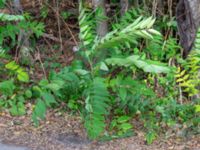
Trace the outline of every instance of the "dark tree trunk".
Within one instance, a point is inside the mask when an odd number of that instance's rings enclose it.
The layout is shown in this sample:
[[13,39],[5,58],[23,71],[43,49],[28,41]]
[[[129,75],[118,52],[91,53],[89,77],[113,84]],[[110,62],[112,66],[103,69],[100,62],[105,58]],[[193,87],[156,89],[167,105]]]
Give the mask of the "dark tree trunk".
[[196,33],[199,27],[200,23],[200,0],[180,0],[177,6],[176,15],[178,24],[178,28],[180,39],[180,43],[184,50],[184,57],[188,57],[187,56],[192,48],[196,37]]

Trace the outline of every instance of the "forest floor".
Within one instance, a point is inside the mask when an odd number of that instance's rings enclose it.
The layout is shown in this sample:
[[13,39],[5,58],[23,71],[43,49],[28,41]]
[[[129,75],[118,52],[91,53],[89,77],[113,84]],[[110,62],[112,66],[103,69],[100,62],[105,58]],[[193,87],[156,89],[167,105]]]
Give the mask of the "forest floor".
[[[30,115],[25,116],[21,117],[12,117],[6,113],[0,113],[0,141],[4,144],[8,145],[12,145],[16,147],[16,149],[8,149],[11,150],[25,150],[24,147],[28,150],[200,150],[200,137],[191,136],[186,138],[179,138],[175,136],[171,136],[170,138],[161,137],[156,140],[153,144],[147,145],[144,139],[144,133],[140,131],[135,130],[135,136],[127,138],[121,139],[117,139],[110,141],[103,142],[91,141],[86,138],[86,134],[80,117],[70,115],[66,113],[56,112],[52,112],[50,110],[47,114],[47,119],[36,129],[31,122]],[[1,146],[0,150],[4,150]],[[22,148],[18,148],[19,145]]]

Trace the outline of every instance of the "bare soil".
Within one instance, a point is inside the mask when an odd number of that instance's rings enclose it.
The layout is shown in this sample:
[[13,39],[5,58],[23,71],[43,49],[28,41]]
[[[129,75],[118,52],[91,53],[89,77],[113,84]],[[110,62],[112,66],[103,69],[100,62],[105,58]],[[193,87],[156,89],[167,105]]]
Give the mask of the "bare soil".
[[79,117],[70,115],[66,113],[61,114],[60,112],[48,112],[46,121],[41,123],[41,125],[37,128],[34,127],[28,114],[27,117],[12,117],[6,113],[0,113],[0,141],[5,144],[9,144],[17,146],[26,147],[31,150],[200,150],[200,136],[195,136],[188,138],[183,138],[171,137],[167,139],[164,137],[157,139],[152,145],[147,145],[144,139],[144,134],[140,131],[136,131],[136,135],[130,138],[118,139],[110,141],[104,142],[91,141],[87,138],[86,133]]

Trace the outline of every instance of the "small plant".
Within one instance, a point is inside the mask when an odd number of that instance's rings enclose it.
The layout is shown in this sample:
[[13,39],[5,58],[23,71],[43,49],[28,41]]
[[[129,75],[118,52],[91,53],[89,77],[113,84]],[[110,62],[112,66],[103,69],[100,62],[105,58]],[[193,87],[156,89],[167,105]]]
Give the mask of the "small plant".
[[8,79],[0,82],[0,95],[1,93],[0,100],[0,107],[6,108],[10,108],[10,111],[12,115],[23,115],[26,113],[25,108],[25,100],[28,96],[29,98],[28,91],[25,92],[22,85],[25,83],[29,82],[29,76],[25,70],[13,61],[5,65],[5,69],[4,70],[7,75]]
[[44,29],[44,25],[35,21],[31,21],[31,17],[29,15],[25,14],[24,16],[20,15],[11,15],[3,13],[0,13],[0,21],[4,23],[3,24],[0,28],[0,47],[1,47],[7,51],[17,45],[20,46],[22,45],[25,39],[20,39],[23,41],[18,41],[17,37],[20,36],[20,32],[23,31],[25,31],[28,35],[29,36],[25,38],[29,38],[34,35],[38,38],[39,37],[43,34]]
[[17,64],[16,63],[15,61],[11,61],[11,62],[5,65],[5,67],[8,71],[10,74],[10,75],[14,75],[15,76],[16,74],[17,79],[22,82],[29,82],[29,76],[27,72],[21,67]]
[[[29,83],[29,76],[26,70],[14,61],[11,61],[11,57],[8,53],[15,45],[19,46],[21,41],[18,41],[17,36],[20,36],[21,29],[22,30],[28,33],[28,31],[31,33],[30,36],[34,34],[38,37],[43,33],[44,28],[43,24],[32,21],[29,21],[30,16],[26,15],[22,16],[23,15],[13,15],[2,13],[0,13],[0,20],[2,25],[0,27],[0,59],[2,60],[0,64],[0,69],[2,78],[0,80],[0,107],[9,109],[11,114],[14,115],[23,115],[27,112],[25,106],[26,100],[31,98],[32,94],[30,90],[25,90],[26,84]],[[0,4],[2,7],[2,2],[5,3],[3,0]]]
[[[65,101],[71,109],[80,109],[83,117],[85,127],[90,138],[93,139],[104,137],[106,128],[110,126],[115,132],[116,137],[122,137],[132,132],[132,125],[130,122],[132,116],[144,114],[155,108],[148,107],[153,103],[152,99],[156,97],[153,90],[149,89],[142,77],[138,79],[138,75],[141,73],[145,75],[163,73],[165,74],[171,72],[171,68],[165,64],[158,61],[149,60],[143,53],[134,54],[130,49],[138,44],[137,40],[142,38],[150,40],[155,35],[161,35],[157,31],[152,28],[155,21],[152,17],[144,18],[140,17],[132,22],[119,24],[110,32],[101,39],[96,34],[96,23],[92,18],[93,14],[91,10],[83,7],[80,3],[80,14],[79,18],[80,32],[80,37],[81,43],[79,51],[83,61],[81,65],[74,65],[75,63],[57,73],[50,73],[49,82],[40,81],[45,84],[33,88],[37,92],[39,95],[34,109],[33,120],[38,125],[38,119],[44,119],[47,106],[48,99]],[[148,139],[148,143],[154,140],[156,136],[153,136],[153,129],[149,129]],[[55,99],[50,96],[46,100],[42,94],[44,90],[47,93],[54,93]],[[113,74],[117,69],[121,70],[117,74]],[[108,137],[115,137],[111,135],[105,135]],[[106,123],[111,121],[110,125]],[[127,49],[126,53],[122,52]],[[108,132],[108,134],[112,134],[112,132]],[[96,57],[97,55],[102,57]],[[110,120],[109,118],[114,118]]]
[[52,106],[52,104],[56,104],[57,103],[54,96],[51,92],[56,92],[61,87],[57,84],[53,83],[49,83],[49,81],[47,80],[41,80],[39,84],[35,86],[32,87],[32,98],[36,99],[36,103],[34,109],[33,108],[32,120],[33,120],[35,125],[38,126],[39,124],[40,119],[45,119],[46,110],[47,108]]
[[110,126],[112,127],[110,127],[112,131],[116,131],[117,133],[117,135],[113,135],[112,134],[112,138],[114,138],[116,136],[116,138],[124,136],[122,135],[130,134],[133,127],[131,123],[129,123],[129,122],[131,118],[132,117],[127,116],[123,115],[125,116],[119,116],[115,118],[117,119],[113,119]]
[[183,87],[184,92],[187,92],[189,95],[191,97],[195,95],[199,94],[199,90],[198,88],[200,85],[200,77],[199,73],[200,65],[200,55],[199,51],[200,47],[199,45],[200,33],[199,31],[197,34],[196,42],[195,43],[195,47],[193,51],[191,52],[186,60],[182,62],[183,70],[179,67],[177,71],[176,78],[177,78],[177,82],[182,89]]

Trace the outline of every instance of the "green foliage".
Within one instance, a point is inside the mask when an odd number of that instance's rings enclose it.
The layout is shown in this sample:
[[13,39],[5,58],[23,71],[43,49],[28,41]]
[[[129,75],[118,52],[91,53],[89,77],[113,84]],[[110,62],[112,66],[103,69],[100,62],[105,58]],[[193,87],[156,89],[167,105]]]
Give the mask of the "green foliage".
[[[19,15],[12,15],[1,13],[0,14],[0,21],[4,23],[4,25],[0,27],[0,47],[4,48],[7,51],[17,45],[20,46],[22,45],[20,44],[24,42],[22,41],[17,41],[17,36],[19,36],[20,32],[23,31],[27,32],[28,36],[30,36],[36,35],[37,38],[41,36],[42,35],[44,31],[44,27],[43,23],[39,23],[35,21],[31,21],[30,16],[28,15],[23,15],[25,16]],[[17,24],[14,24],[14,22],[17,22]],[[23,39],[22,39],[20,40],[25,40]],[[30,37],[26,37],[28,38]]]
[[[28,88],[27,84],[31,81],[27,72],[18,64],[14,61],[10,61],[6,52],[15,46],[20,46],[16,38],[22,29],[31,37],[35,36],[38,37],[42,35],[44,27],[42,23],[34,22],[29,15],[17,16],[0,14],[1,21],[3,21],[3,26],[0,27],[0,57],[10,62],[8,63],[0,62],[0,68],[2,79],[0,79],[0,109],[9,109],[12,115],[23,115],[27,112],[25,106],[27,99],[34,103],[32,115],[32,120],[34,125],[38,126],[41,120],[45,119],[47,109],[51,107],[54,108],[60,106],[73,112],[78,112],[82,117],[87,132],[90,139],[99,139],[103,138],[108,139],[124,137],[132,135],[134,126],[133,119],[140,122],[144,128],[147,144],[151,144],[158,136],[158,132],[164,132],[162,127],[171,127],[181,124],[189,128],[198,126],[199,122],[199,99],[187,104],[181,104],[176,101],[178,92],[176,82],[191,96],[198,93],[197,88],[199,85],[198,70],[199,72],[199,51],[194,51],[181,65],[182,67],[178,68],[178,74],[174,73],[176,69],[175,65],[181,56],[178,53],[179,46],[176,39],[172,38],[168,33],[163,38],[158,31],[153,28],[156,19],[152,17],[141,17],[141,13],[147,14],[139,9],[131,9],[122,17],[113,22],[113,18],[109,18],[110,22],[110,32],[101,38],[97,36],[96,30],[98,22],[108,18],[101,16],[102,10],[97,8],[95,11],[90,8],[85,7],[80,0],[79,15],[78,19],[80,30],[79,36],[80,40],[79,50],[76,52],[79,60],[73,61],[68,67],[60,68],[61,64],[57,63],[52,63],[51,68],[56,69],[59,67],[60,71],[49,71],[47,79],[43,79],[38,83],[31,83]],[[172,19],[168,26],[165,22],[156,26],[162,30],[176,25]],[[43,6],[41,16],[45,19],[48,15],[48,8]],[[65,20],[71,15],[67,13],[60,13]],[[199,49],[199,35],[197,35],[196,45],[196,49]]]
[[13,61],[9,62],[11,63],[6,64],[4,69],[3,70],[7,75],[8,80],[1,81],[0,84],[0,109],[1,107],[5,108],[9,108],[12,115],[23,115],[26,113],[25,109],[25,98],[27,98],[26,94],[24,94],[23,83],[25,83],[29,82],[29,76],[27,72],[21,67]]
[[95,28],[94,26],[95,22],[93,20],[93,13],[92,15],[91,10],[83,7],[82,2],[79,6],[80,15],[79,16],[79,22],[80,30],[79,37],[82,43],[83,43],[82,46],[86,47],[84,48],[91,47],[95,38]]
[[[75,85],[76,89],[81,89],[77,87],[84,87],[84,92],[79,91],[74,96],[67,96],[71,98],[85,99],[85,105],[79,105],[82,111],[86,129],[90,138],[94,139],[102,136],[106,126],[110,126],[112,131],[106,134],[113,134],[116,135],[111,138],[120,137],[124,135],[128,135],[133,127],[129,122],[131,117],[137,115],[142,120],[147,131],[146,138],[148,145],[156,139],[159,128],[158,123],[161,122],[170,125],[181,120],[176,120],[176,115],[178,112],[182,122],[186,122],[192,119],[191,117],[185,118],[185,112],[189,112],[191,114],[195,114],[189,106],[182,106],[172,101],[167,102],[158,98],[155,92],[153,92],[151,84],[147,85],[148,80],[144,83],[145,76],[158,76],[158,81],[164,86],[169,83],[174,85],[173,68],[166,65],[170,59],[178,57],[176,40],[170,37],[164,40],[157,31],[152,28],[155,21],[152,17],[146,18],[140,17],[131,22],[131,19],[125,19],[112,28],[114,29],[111,31],[101,39],[95,34],[96,24],[93,18],[94,17],[94,13],[80,5],[80,14],[79,18],[80,34],[80,38],[81,42],[80,49],[81,56],[86,58],[84,63],[89,64],[89,71],[85,70],[87,77],[82,74],[79,77],[79,85]],[[137,49],[138,42],[142,37],[147,42],[143,51]],[[109,120],[111,121],[110,125],[105,124],[107,119]],[[166,99],[171,98],[176,94],[171,94]],[[165,89],[172,93],[174,89]],[[167,74],[159,77],[160,73]],[[163,80],[165,77],[171,81]],[[115,70],[119,70],[116,75]],[[182,113],[179,112],[182,108]],[[111,120],[109,119],[109,115],[112,119]],[[104,135],[108,137],[111,135]],[[66,75],[70,73],[65,73]]]
[[0,3],[0,8],[4,8],[5,6],[6,0],[1,0]]
[[23,68],[21,68],[18,64],[17,65],[15,61],[11,61],[11,62],[5,65],[5,68],[9,70],[10,72],[11,73],[15,75],[17,75],[17,79],[22,82],[29,82],[29,76],[27,72],[25,72]]
[[151,17],[144,19],[141,17],[135,20],[135,21],[124,28],[120,30],[117,30],[117,29],[109,33],[104,37],[96,42],[92,48],[94,50],[100,50],[108,48],[123,48],[123,46],[128,46],[129,48],[131,43],[136,43],[136,39],[141,37],[146,38],[153,38],[151,34],[155,34],[159,35],[160,33],[153,29],[152,30],[152,26],[156,20]]
[[144,49],[145,54],[151,55],[150,56],[150,58],[154,60],[165,62],[170,61],[170,59],[176,58],[179,57],[177,52],[179,51],[177,50],[181,48],[179,47],[181,46],[177,45],[177,42],[175,38],[169,37],[168,39],[164,39],[164,37],[160,36],[154,36],[154,40],[148,41],[148,46],[145,48]]
[[199,113],[200,111],[200,105],[195,105],[195,112]]
[[195,45],[195,47],[189,55],[187,59],[182,63],[183,69],[182,71],[181,68],[178,68],[176,76],[177,80],[176,80],[180,87],[181,87],[185,90],[183,91],[186,92],[190,95],[188,96],[193,96],[197,94],[199,94],[199,89],[198,89],[200,85],[200,78],[199,74],[200,64],[200,32],[198,32],[197,35]]
[[24,97],[22,96],[18,96],[15,98],[10,99],[13,101],[11,103],[10,101],[11,108],[10,109],[10,113],[15,116],[20,116],[26,114],[25,101]]
[[137,55],[132,55],[134,56],[130,56],[126,58],[110,58],[106,59],[106,63],[109,64],[113,65],[112,66],[116,65],[118,66],[122,66],[127,68],[131,68],[132,69],[136,67],[143,70],[144,72],[155,73],[168,73],[170,72],[170,68],[168,67],[164,64],[159,63],[159,62],[148,60]]
[[121,30],[129,25],[134,21],[132,20],[136,20],[139,16],[140,17],[143,12],[144,15],[144,11],[142,9],[138,8],[131,8],[122,16],[121,16],[120,20],[119,18],[118,20],[119,16],[116,16],[116,21],[117,19],[116,23],[114,22],[113,21],[112,26],[113,30],[117,29],[120,30]]
[[25,98],[26,96],[22,93],[21,92],[14,83],[13,80],[9,80],[1,82],[0,83],[0,95],[1,93],[0,100],[0,108],[9,108],[10,113],[13,115],[24,115],[26,113],[25,104]]
[[44,79],[40,81],[38,85],[32,87],[32,98],[37,99],[36,102],[32,117],[32,119],[35,125],[38,126],[40,120],[45,118],[46,110],[49,107],[54,106],[57,104],[58,100],[67,103],[68,103],[68,108],[77,110],[78,106],[77,99],[80,98],[83,91],[83,88],[80,83],[85,81],[82,78],[82,82],[80,76],[85,75],[84,70],[78,69],[77,68],[73,69],[72,68],[72,67],[62,69],[59,73],[51,72],[49,76],[49,80]]
[[23,16],[19,15],[12,15],[1,13],[0,14],[0,21],[6,22],[7,21],[21,21],[25,19]]
[[144,112],[146,106],[151,102],[151,98],[154,98],[155,96],[153,91],[147,87],[145,83],[142,81],[132,79],[130,76],[125,77],[123,76],[118,76],[118,77],[111,80],[110,81],[110,86],[115,94],[116,100],[113,105],[117,105],[114,107],[119,108],[115,110],[117,114],[119,113],[127,112],[127,111],[131,114],[135,114],[140,112]]
[[157,134],[154,132],[148,132],[145,137],[147,142],[147,144],[152,144],[152,143],[156,138]]
[[94,78],[94,79],[87,89],[84,93],[85,96],[86,94],[85,105],[86,113],[85,122],[85,126],[87,130],[89,136],[93,139],[97,138],[104,130],[106,125],[105,124],[105,115],[108,115],[108,110],[109,104],[108,106],[109,100],[109,93],[108,91],[104,80],[100,78]]
[[40,125],[39,124],[40,119],[45,119],[46,111],[47,108],[52,106],[52,104],[56,104],[57,103],[55,98],[52,92],[54,92],[58,91],[60,87],[59,85],[54,83],[50,83],[49,81],[44,79],[45,80],[41,80],[38,86],[33,86],[32,89],[32,97],[36,99],[36,103],[33,111],[32,118],[33,121],[36,126]]
[[60,89],[59,89],[62,94],[57,93],[59,94],[56,95],[60,95],[62,99],[62,96],[66,98],[70,98],[71,94],[72,93],[76,94],[78,91],[79,86],[80,82],[80,81],[79,77],[77,73],[78,73],[76,69],[75,72],[70,71],[70,68],[65,68],[63,69],[58,73],[56,73],[52,72],[50,76],[50,81],[51,79],[52,84],[57,84],[57,86],[54,85],[51,87],[55,87],[59,86],[58,87],[60,86]]
[[12,80],[7,80],[9,81],[4,81],[0,83],[0,90],[1,94],[6,96],[13,95],[13,94],[15,87],[15,86]]
[[[28,36],[32,37],[31,36],[35,35],[37,37],[38,37],[42,35],[44,29],[44,25],[42,23],[38,23],[30,20],[30,16],[25,14],[24,16],[20,15],[12,15],[1,13],[0,14],[0,19],[2,26],[1,24],[0,31],[0,59],[4,60],[0,65],[0,70],[2,74],[4,80],[0,79],[0,108],[5,108],[9,109],[11,114],[14,115],[23,115],[26,113],[25,102],[26,99],[30,99],[32,96],[32,92],[29,90],[25,90],[25,87],[26,88],[24,83],[29,83],[29,76],[25,69],[23,68],[14,61],[10,61],[10,56],[9,58],[8,51],[10,50],[15,46],[21,46],[21,43],[25,42],[23,41],[19,41],[17,40],[18,36],[20,37],[21,30],[22,31],[27,32]],[[6,60],[10,62],[8,63],[4,63],[5,59]],[[5,3],[5,1],[2,2]]]
[[[129,122],[131,118],[128,116],[124,116],[126,115],[118,117],[117,115],[116,119],[113,119],[110,126],[111,130],[116,130],[117,134],[116,137],[119,137],[127,133],[130,133],[133,127],[132,126]],[[114,137],[113,135],[112,137]]]
[[[108,112],[109,107],[113,108],[117,103],[112,101],[107,98],[112,96],[113,101],[117,96],[121,99],[118,108],[122,107],[122,111],[117,111],[113,113],[116,115],[125,116],[124,112],[128,109],[131,109],[128,111],[136,112],[140,111],[138,107],[133,104],[139,103],[139,97],[142,97],[143,94],[138,94],[138,99],[134,101],[134,97],[137,95],[132,89],[137,89],[142,90],[142,87],[138,87],[138,85],[130,78],[124,79],[124,87],[131,87],[129,88],[124,88],[120,87],[121,91],[115,91],[116,86],[118,86],[117,82],[113,80],[108,78],[108,83],[110,79],[111,80],[112,86],[107,85],[103,81],[101,75],[101,71],[107,72],[111,71],[115,68],[113,67],[109,69],[106,64],[110,65],[125,66],[124,71],[130,71],[125,68],[130,68],[136,71],[138,67],[139,68],[146,72],[159,73],[167,73],[171,70],[168,67],[158,62],[154,62],[147,59],[138,55],[134,55],[127,57],[126,54],[121,56],[116,57],[117,53],[116,50],[122,51],[126,47],[130,49],[132,45],[137,43],[137,39],[142,38],[148,39],[152,39],[154,37],[151,35],[159,35],[161,34],[152,28],[155,21],[152,17],[147,18],[139,17],[138,19],[134,20],[125,26],[123,22],[121,27],[117,26],[114,30],[110,32],[101,39],[98,37],[96,37],[95,28],[95,21],[90,17],[93,17],[93,13],[87,10],[80,4],[80,14],[79,18],[80,34],[80,39],[82,42],[81,48],[85,51],[84,56],[86,56],[87,60],[90,65],[92,79],[90,79],[91,84],[86,84],[85,87],[87,92],[83,92],[86,98],[86,116],[84,119],[86,128],[88,132],[89,137],[93,139],[99,137],[103,131],[106,125],[105,122],[105,118]],[[128,132],[133,126],[126,121],[120,123],[120,119],[116,118],[116,124],[114,127],[117,131],[119,136]],[[97,55],[101,56],[98,60],[98,62],[94,61]],[[103,53],[109,53],[112,55],[108,58]],[[106,89],[107,86],[111,88],[108,92]],[[106,57],[102,57],[103,55]]]

